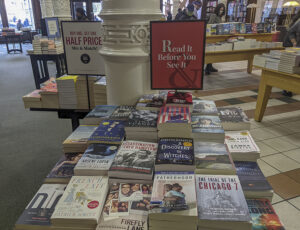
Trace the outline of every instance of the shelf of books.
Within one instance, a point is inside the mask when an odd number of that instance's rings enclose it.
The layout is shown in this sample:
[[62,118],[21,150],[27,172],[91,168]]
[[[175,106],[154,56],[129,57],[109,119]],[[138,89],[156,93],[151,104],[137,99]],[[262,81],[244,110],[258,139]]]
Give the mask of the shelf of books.
[[213,101],[202,100],[186,92],[163,91],[158,94],[145,95],[139,99],[135,106],[98,105],[83,119],[82,123],[62,144],[64,153],[45,179],[44,183],[29,203],[16,223],[15,230],[32,229],[108,230],[119,229],[134,230],[197,229],[201,230],[216,229],[239,230],[250,229],[284,229],[271,204],[273,191],[256,162],[261,153],[250,133],[250,122],[245,113],[239,108],[217,108]]

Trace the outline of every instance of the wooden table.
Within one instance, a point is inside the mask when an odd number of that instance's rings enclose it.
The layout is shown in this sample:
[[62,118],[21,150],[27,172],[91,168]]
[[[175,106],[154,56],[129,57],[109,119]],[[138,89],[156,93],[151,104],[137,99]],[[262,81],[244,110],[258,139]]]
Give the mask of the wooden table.
[[273,38],[274,33],[258,33],[256,34],[239,34],[221,35],[210,35],[206,36],[206,44],[210,44],[213,43],[226,41],[228,39],[232,37],[236,37],[238,36],[243,37],[247,39],[257,39],[255,40],[260,41],[271,42],[272,40],[272,36]]
[[269,52],[272,50],[282,50],[285,48],[281,47],[276,47],[278,48],[264,48],[254,49],[240,50],[226,51],[206,52],[205,55],[205,64],[212,63],[229,62],[247,60],[248,62],[247,72],[250,73],[252,72],[253,60],[255,55]]
[[262,72],[258,94],[254,120],[259,122],[262,121],[263,117],[272,89],[272,87],[276,87],[282,89],[293,92],[293,93],[300,94],[300,75],[281,72],[274,70],[258,67],[257,68],[262,68]]

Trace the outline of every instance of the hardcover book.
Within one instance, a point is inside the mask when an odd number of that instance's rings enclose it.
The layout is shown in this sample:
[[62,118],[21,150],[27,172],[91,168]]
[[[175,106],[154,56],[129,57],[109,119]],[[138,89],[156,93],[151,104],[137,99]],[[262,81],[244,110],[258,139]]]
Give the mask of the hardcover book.
[[285,230],[285,229],[279,218],[276,213],[271,204],[269,200],[265,199],[248,199],[246,200],[248,205],[249,211],[251,217],[252,229],[255,230]]
[[237,174],[231,157],[224,144],[211,142],[194,142],[195,165],[196,168],[194,173],[205,174],[229,175]]
[[189,107],[173,106],[165,106],[160,109],[158,124],[158,125],[162,125],[166,123],[176,124],[180,123],[179,124],[183,123],[184,124],[189,124],[191,121],[191,116]]
[[168,138],[162,138],[159,142],[157,154],[155,164],[155,171],[190,171],[194,169],[194,154],[193,141],[192,139]]
[[115,110],[110,117],[110,119],[115,120],[127,120],[132,111],[136,108],[133,106],[121,105],[123,106],[118,106]]
[[154,168],[154,162],[156,157],[157,151],[157,143],[144,142],[136,141],[124,141],[119,149],[117,154],[112,164],[108,173],[109,177],[125,178],[134,179],[152,179]]
[[[209,226],[205,220],[215,221],[217,220],[225,222],[227,221],[234,222],[234,224],[239,224],[236,222],[244,222],[249,223],[251,220],[249,213],[248,208],[243,192],[241,185],[237,176],[213,175],[196,175],[196,187],[198,200],[197,201],[198,205],[199,217],[199,225],[209,227]],[[249,224],[245,224],[248,226],[249,228]]]
[[146,95],[143,95],[138,101],[136,105],[136,109],[158,111],[160,110],[158,109],[164,105],[165,97],[163,94],[150,94]]
[[250,130],[250,121],[247,116],[243,111],[241,108],[238,108],[233,107],[229,108],[218,108],[219,116],[220,119],[222,123],[224,130]]
[[89,144],[96,143],[116,144],[120,144],[123,140],[125,135],[124,126],[124,121],[116,120],[105,120],[100,123],[100,124],[90,137],[88,141]]
[[71,178],[74,174],[74,168],[83,155],[82,153],[67,153],[59,159],[59,160],[55,165],[51,171],[47,176],[45,180],[45,183],[63,183],[67,184]]
[[202,100],[199,98],[193,98],[193,110],[192,114],[195,115],[217,115],[218,113],[217,107],[216,106],[214,102],[215,101],[206,100]]
[[157,130],[157,124],[158,114],[156,111],[144,110],[134,110],[130,115],[128,120],[126,124],[126,128],[140,128],[138,129],[144,128]]
[[193,105],[192,94],[188,92],[181,92],[173,91],[169,91],[167,96],[167,100],[166,103],[170,105],[176,105],[187,106],[191,106]]
[[89,228],[93,227],[96,228],[99,219],[103,209],[108,188],[108,178],[100,176],[73,176],[70,181],[62,197],[56,206],[53,214],[51,218],[51,221],[54,226],[60,226]]
[[150,201],[152,189],[152,185],[147,184],[131,183],[114,183],[110,186],[110,190],[108,194],[102,216],[105,221],[108,220],[117,218],[122,217],[134,215],[144,215],[148,216],[148,212],[150,208]]
[[84,153],[82,157],[77,164],[74,170],[76,176],[77,175],[85,176],[100,175],[107,175],[107,173],[110,167],[117,152],[119,145],[93,144],[91,144]]
[[118,106],[110,105],[97,105],[91,112],[90,111],[86,117],[87,118],[108,118],[110,117],[117,107]]
[[43,184],[30,202],[25,209],[22,214],[19,218],[16,223],[16,229],[39,229],[50,228],[51,225],[50,218],[51,217],[55,207],[63,194],[66,187],[66,185],[58,184]]

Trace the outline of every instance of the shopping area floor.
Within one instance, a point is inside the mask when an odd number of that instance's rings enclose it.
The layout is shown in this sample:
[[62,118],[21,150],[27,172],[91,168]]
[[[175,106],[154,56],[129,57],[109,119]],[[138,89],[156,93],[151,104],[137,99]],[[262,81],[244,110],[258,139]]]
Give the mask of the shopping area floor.
[[[0,141],[0,152],[1,156],[0,165],[0,230],[11,230],[18,217],[41,185],[44,178],[62,154],[62,141],[71,133],[71,121],[58,119],[56,113],[46,112],[32,112],[23,108],[22,96],[35,89],[29,57],[24,54],[6,54],[5,47],[0,45]],[[300,95],[296,95],[292,98],[288,98],[281,95],[281,90],[274,89],[263,122],[259,123],[253,121],[254,112],[258,88],[260,71],[255,69],[251,75],[246,73],[246,62],[234,62],[230,63],[214,64],[221,72],[204,77],[204,91],[200,92],[202,98],[211,99],[216,101],[217,106],[238,106],[244,109],[252,121],[251,133],[261,149],[261,157],[258,162],[263,172],[273,187],[275,192],[273,201],[274,207],[287,230],[299,230],[300,208]],[[28,49],[31,45],[25,45],[24,50]]]

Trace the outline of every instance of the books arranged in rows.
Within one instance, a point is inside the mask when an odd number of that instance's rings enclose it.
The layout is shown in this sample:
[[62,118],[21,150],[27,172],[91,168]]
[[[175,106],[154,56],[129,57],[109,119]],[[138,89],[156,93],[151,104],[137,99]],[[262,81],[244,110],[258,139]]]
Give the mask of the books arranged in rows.
[[83,125],[98,125],[102,121],[105,119],[109,119],[109,118],[116,109],[119,106],[109,105],[97,105],[92,111],[88,113],[84,119],[80,122]]
[[32,42],[33,50],[27,50],[28,54],[60,54],[64,53],[63,43],[61,41],[57,41],[51,40],[46,37],[43,37],[35,36]]
[[252,161],[256,162],[257,160],[260,156],[260,150],[253,139],[249,131],[239,131],[241,132],[233,131],[229,131],[231,132],[226,132],[225,139],[225,143],[234,161]]
[[181,92],[173,91],[169,91],[167,95],[166,105],[175,106],[189,107],[191,110],[193,106],[193,103],[192,94],[188,92]]
[[107,77],[103,76],[101,78],[94,83],[94,97],[95,105],[106,105],[107,103],[107,97],[106,84],[107,86],[106,78]]
[[152,194],[150,204],[151,208],[149,212],[149,230],[172,229],[197,229],[197,218],[198,214],[197,209],[197,203],[195,183],[195,176],[193,172],[156,172],[154,178]]
[[246,130],[250,130],[250,124],[251,124],[249,119],[242,109],[240,108],[235,107],[231,107],[229,108],[218,108],[219,117],[221,121],[223,129],[226,131],[233,131]]
[[193,100],[193,106],[192,115],[201,115],[216,116],[218,115],[218,111],[214,101],[208,100],[203,100],[200,98],[194,97]]
[[133,110],[129,116],[128,121],[127,121],[125,126],[126,138],[128,140],[136,140],[153,142],[157,142],[158,138],[157,127],[158,112],[157,111],[145,110]]

